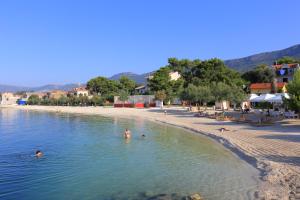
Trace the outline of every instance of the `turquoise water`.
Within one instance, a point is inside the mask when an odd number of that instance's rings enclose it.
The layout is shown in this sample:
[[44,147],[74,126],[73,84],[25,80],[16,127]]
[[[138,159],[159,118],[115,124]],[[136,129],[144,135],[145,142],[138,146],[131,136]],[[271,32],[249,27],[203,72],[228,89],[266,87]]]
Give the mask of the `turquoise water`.
[[[256,188],[258,183],[257,179],[258,171],[251,166],[236,157],[222,146],[209,139],[183,130],[138,119],[127,120],[116,118],[108,118],[96,116],[82,116],[67,114],[18,111],[11,109],[0,109],[0,199],[146,199],[159,194],[176,194],[182,196],[194,193],[200,193],[206,199],[251,199],[253,192]],[[126,127],[132,131],[132,139],[126,142],[122,137],[122,133]],[[44,157],[37,159],[33,155],[38,148],[44,152]],[[141,138],[141,134],[146,134],[146,138]]]

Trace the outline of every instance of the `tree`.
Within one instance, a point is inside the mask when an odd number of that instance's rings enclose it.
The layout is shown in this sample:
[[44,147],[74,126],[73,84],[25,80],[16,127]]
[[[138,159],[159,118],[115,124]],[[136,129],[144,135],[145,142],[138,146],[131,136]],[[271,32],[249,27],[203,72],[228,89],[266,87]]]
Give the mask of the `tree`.
[[234,109],[236,109],[236,105],[241,103],[246,100],[247,96],[243,89],[238,87],[233,86],[232,88],[231,86],[231,90],[230,95],[228,100],[232,102],[234,105]]
[[205,109],[206,111],[206,107],[207,103],[211,101],[212,99],[213,101],[212,91],[211,93],[211,88],[207,86],[198,86],[197,91],[198,100],[200,103],[201,104],[205,105]]
[[32,94],[34,95],[31,95],[28,99],[27,104],[30,105],[37,105],[41,103],[41,100],[38,95]]
[[258,66],[257,67],[250,71],[246,72],[242,75],[242,78],[251,83],[272,83],[275,78],[275,74],[273,70],[269,67],[266,65],[263,64]]
[[155,93],[155,99],[159,100],[161,103],[161,109],[163,106],[163,102],[167,97],[166,92],[164,90],[160,90],[156,92]]
[[79,103],[81,106],[85,106],[89,104],[89,100],[87,96],[79,95]]
[[123,108],[124,106],[125,101],[127,101],[129,97],[128,92],[124,90],[123,89],[120,93],[119,100],[123,102]]
[[80,103],[80,101],[78,97],[74,95],[70,95],[69,98],[69,99],[68,103],[72,106],[78,106]]
[[58,99],[58,104],[61,105],[67,105],[68,101],[69,101],[68,97],[67,97],[63,95]]
[[92,105],[97,106],[99,106],[103,104],[103,102],[102,98],[98,95],[94,95],[91,99],[90,101]]
[[295,74],[294,75],[293,80],[287,84],[287,90],[289,94],[290,98],[291,99],[287,99],[286,101],[289,107],[293,110],[297,112],[300,117],[300,70],[297,70]]
[[193,85],[194,84],[189,84],[187,88],[185,88],[181,94],[181,99],[184,100],[188,101],[190,104],[191,105],[192,103],[196,103],[198,100],[198,96],[197,98],[198,92],[197,86]]
[[286,64],[299,63],[300,61],[300,60],[294,59],[296,58],[285,56],[287,57],[283,57],[278,60],[273,64],[277,64],[275,63],[279,64]]
[[118,82],[113,80],[110,80],[104,77],[97,77],[88,81],[87,85],[87,89],[89,89],[91,93],[101,95],[106,95],[114,92],[118,92],[119,87],[120,87]]
[[161,68],[153,74],[153,78],[150,79],[148,85],[151,91],[155,92],[154,93],[158,91],[164,91],[166,96],[165,100],[172,101],[175,97],[179,97],[183,84],[184,80],[180,78],[176,80],[171,80],[169,73],[173,71],[167,66]]
[[207,60],[200,62],[195,66],[190,69],[190,77],[185,77],[186,84],[184,85],[187,85],[187,83],[191,83],[197,86],[202,85],[209,85],[213,82],[222,82],[228,85],[236,85],[241,86],[245,83],[238,72],[227,67],[222,60],[215,58],[213,59]]
[[136,82],[132,80],[125,76],[123,76],[119,79],[120,85],[120,89],[122,90],[126,90],[131,94],[133,94],[135,90],[136,86]]
[[219,83],[213,83],[212,86],[212,91],[213,99],[218,102],[220,102],[226,100],[231,100],[232,94],[231,96],[231,91],[232,91],[230,86],[222,82],[217,82]]
[[207,103],[213,100],[212,93],[210,87],[206,86],[196,86],[192,84],[189,84],[187,88],[181,93],[181,96],[182,100],[190,101],[189,102],[191,106],[192,102],[193,104],[200,105],[205,105],[205,107]]
[[166,91],[167,89],[168,91],[171,86],[170,83],[170,78],[169,73],[172,71],[167,67],[162,67],[154,73],[152,78],[149,81],[148,85],[150,89],[151,90],[155,92],[162,90]]

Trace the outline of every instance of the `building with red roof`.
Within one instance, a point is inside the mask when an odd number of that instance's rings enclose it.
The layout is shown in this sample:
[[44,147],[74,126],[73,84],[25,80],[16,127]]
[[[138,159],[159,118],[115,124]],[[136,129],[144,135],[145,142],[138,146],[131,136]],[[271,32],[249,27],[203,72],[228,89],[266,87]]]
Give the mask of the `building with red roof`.
[[[272,91],[272,84],[270,83],[254,83],[250,85],[250,90],[252,94],[262,94],[271,93]],[[277,91],[275,92],[280,92],[281,94],[281,92],[285,93],[287,91],[286,88],[286,84],[288,83],[280,82],[276,84],[276,89]]]

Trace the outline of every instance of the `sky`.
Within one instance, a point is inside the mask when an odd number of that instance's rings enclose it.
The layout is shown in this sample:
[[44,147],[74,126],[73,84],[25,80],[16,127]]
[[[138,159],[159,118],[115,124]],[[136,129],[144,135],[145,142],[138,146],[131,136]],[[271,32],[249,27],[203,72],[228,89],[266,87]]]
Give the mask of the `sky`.
[[172,57],[194,59],[198,58],[202,60],[217,57],[223,59],[239,58],[262,52],[282,49],[300,43],[300,31],[299,0],[228,0],[224,1],[216,0],[108,0],[105,1],[96,0],[0,0],[0,84],[4,84],[24,86],[38,86],[46,84],[84,83],[90,79],[99,76],[109,76],[121,72],[143,73],[152,71],[167,64],[167,58]]

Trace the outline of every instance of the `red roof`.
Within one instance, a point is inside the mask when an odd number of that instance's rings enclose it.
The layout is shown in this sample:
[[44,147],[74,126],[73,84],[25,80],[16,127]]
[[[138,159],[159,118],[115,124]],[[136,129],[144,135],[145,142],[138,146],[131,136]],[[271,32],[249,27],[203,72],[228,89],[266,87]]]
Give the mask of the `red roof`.
[[284,66],[288,66],[290,68],[295,68],[300,65],[297,63],[293,63],[291,64],[287,64],[273,65],[274,68],[279,69],[283,67]]
[[[271,83],[254,83],[250,85],[250,89],[271,89],[272,85],[271,87]],[[281,89],[287,84],[283,82],[279,82],[278,84],[277,82],[277,88],[280,89]]]
[[77,92],[78,91],[84,91],[88,90],[84,87],[76,87],[78,88],[75,88],[72,90]]

